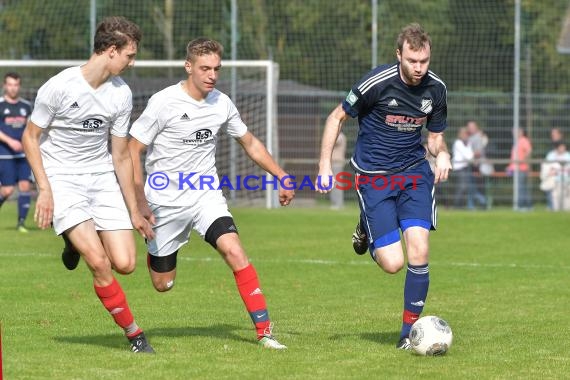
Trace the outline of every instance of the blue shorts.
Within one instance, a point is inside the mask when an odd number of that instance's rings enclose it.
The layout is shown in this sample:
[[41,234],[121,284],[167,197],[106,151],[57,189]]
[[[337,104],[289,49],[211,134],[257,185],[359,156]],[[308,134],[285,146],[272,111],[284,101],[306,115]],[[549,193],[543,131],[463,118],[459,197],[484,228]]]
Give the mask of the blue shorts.
[[418,226],[431,230],[435,230],[437,212],[434,197],[434,175],[426,159],[413,168],[395,174],[385,175],[358,175],[356,180],[358,184],[357,190],[361,212],[360,223],[367,233],[369,240],[370,251],[400,241],[400,232],[412,226]]
[[0,159],[0,184],[3,186],[12,186],[16,185],[19,181],[24,180],[31,180],[31,169],[26,159],[27,158],[14,158],[10,159]]

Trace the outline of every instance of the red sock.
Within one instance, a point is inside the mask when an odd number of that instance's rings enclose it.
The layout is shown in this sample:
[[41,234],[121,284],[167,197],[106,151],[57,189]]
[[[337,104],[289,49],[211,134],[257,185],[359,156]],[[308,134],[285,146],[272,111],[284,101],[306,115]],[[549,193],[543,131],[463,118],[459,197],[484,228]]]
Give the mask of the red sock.
[[124,329],[125,332],[128,338],[138,335],[142,331],[136,324],[127,302],[126,297],[119,283],[114,278],[113,281],[110,285],[103,287],[94,286],[95,291],[104,306],[109,312],[115,321],[117,325]]
[[262,336],[270,326],[270,321],[267,309],[265,298],[261,290],[256,271],[252,264],[250,264],[245,268],[234,273],[235,280],[241,297],[248,311],[257,331],[258,338]]

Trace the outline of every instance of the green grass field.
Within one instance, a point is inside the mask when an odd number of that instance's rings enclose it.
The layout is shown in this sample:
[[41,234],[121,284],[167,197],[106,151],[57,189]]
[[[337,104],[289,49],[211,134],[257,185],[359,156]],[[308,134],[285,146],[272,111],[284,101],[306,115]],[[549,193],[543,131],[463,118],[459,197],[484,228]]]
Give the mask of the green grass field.
[[258,271],[275,325],[275,335],[290,348],[285,352],[265,351],[255,344],[253,328],[239,297],[231,273],[215,252],[195,235],[179,255],[178,276],[175,289],[162,295],[153,290],[146,271],[144,246],[139,239],[138,268],[132,275],[119,277],[137,321],[145,329],[157,355],[135,355],[130,352],[125,338],[94,295],[90,276],[83,262],[75,272],[66,271],[60,261],[62,241],[51,232],[34,230],[26,235],[15,232],[15,204],[9,203],[0,212],[0,313],[4,375],[6,379],[242,379],[447,378],[452,379],[567,378],[570,370],[570,330],[567,325],[570,296],[568,273],[570,269],[570,219],[566,213],[492,211],[475,213],[442,211],[439,216],[439,230],[431,235],[430,290],[424,315],[435,314],[447,320],[454,330],[454,345],[445,357],[419,357],[394,348],[401,324],[402,290],[405,271],[393,276],[383,273],[368,257],[354,255],[349,239],[358,215],[355,207],[339,213],[325,209],[237,209],[233,210],[246,249]]

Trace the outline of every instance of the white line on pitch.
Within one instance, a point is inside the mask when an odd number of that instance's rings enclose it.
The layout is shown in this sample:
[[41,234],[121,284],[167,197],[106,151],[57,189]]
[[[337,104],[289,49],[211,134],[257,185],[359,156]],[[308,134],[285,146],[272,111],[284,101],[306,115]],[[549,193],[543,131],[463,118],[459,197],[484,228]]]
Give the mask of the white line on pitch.
[[[570,269],[570,266],[536,264],[495,263],[479,263],[457,262],[430,262],[430,266],[445,266],[468,267],[504,268],[538,269]],[[253,262],[260,262],[290,264],[330,265],[349,265],[353,266],[374,265],[371,259],[365,259],[361,261],[349,260],[351,261],[340,261],[317,259],[249,259]],[[203,262],[220,261],[220,259],[216,257],[215,258],[209,257],[204,258],[182,257],[178,256],[179,260]]]
[[[559,265],[537,264],[496,263],[457,262],[433,261],[430,266],[439,266],[443,267],[447,266],[460,267],[486,268],[541,269],[558,269],[569,270],[570,266]],[[367,257],[362,260],[337,261],[333,260],[315,259],[249,259],[253,262],[260,262],[282,264],[297,264],[320,265],[334,266],[339,265],[359,266],[370,265],[374,265],[370,258]],[[27,252],[10,253],[4,252],[0,252],[0,257],[27,257],[58,258],[59,255],[51,253]],[[224,263],[219,257],[203,257],[199,258],[178,256],[178,260],[200,262],[215,262]]]

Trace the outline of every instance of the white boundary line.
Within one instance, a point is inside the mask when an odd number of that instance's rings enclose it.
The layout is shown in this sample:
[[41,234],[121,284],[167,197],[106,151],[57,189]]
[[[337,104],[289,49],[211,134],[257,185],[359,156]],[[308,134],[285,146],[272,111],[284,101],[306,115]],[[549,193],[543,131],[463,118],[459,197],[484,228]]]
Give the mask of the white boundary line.
[[[570,266],[539,264],[493,263],[479,263],[434,261],[429,263],[431,267],[437,266],[442,267],[460,267],[483,268],[501,268],[524,269],[554,269],[569,270]],[[370,258],[363,258],[363,260],[357,260],[341,261],[317,259],[249,259],[253,262],[284,264],[303,264],[312,265],[335,266],[357,266],[374,265]],[[14,253],[0,252],[0,258],[17,257],[59,258],[59,255],[55,253],[23,252]],[[200,258],[184,257],[179,256],[177,260],[196,262],[211,262],[223,264],[223,260],[218,256]]]

